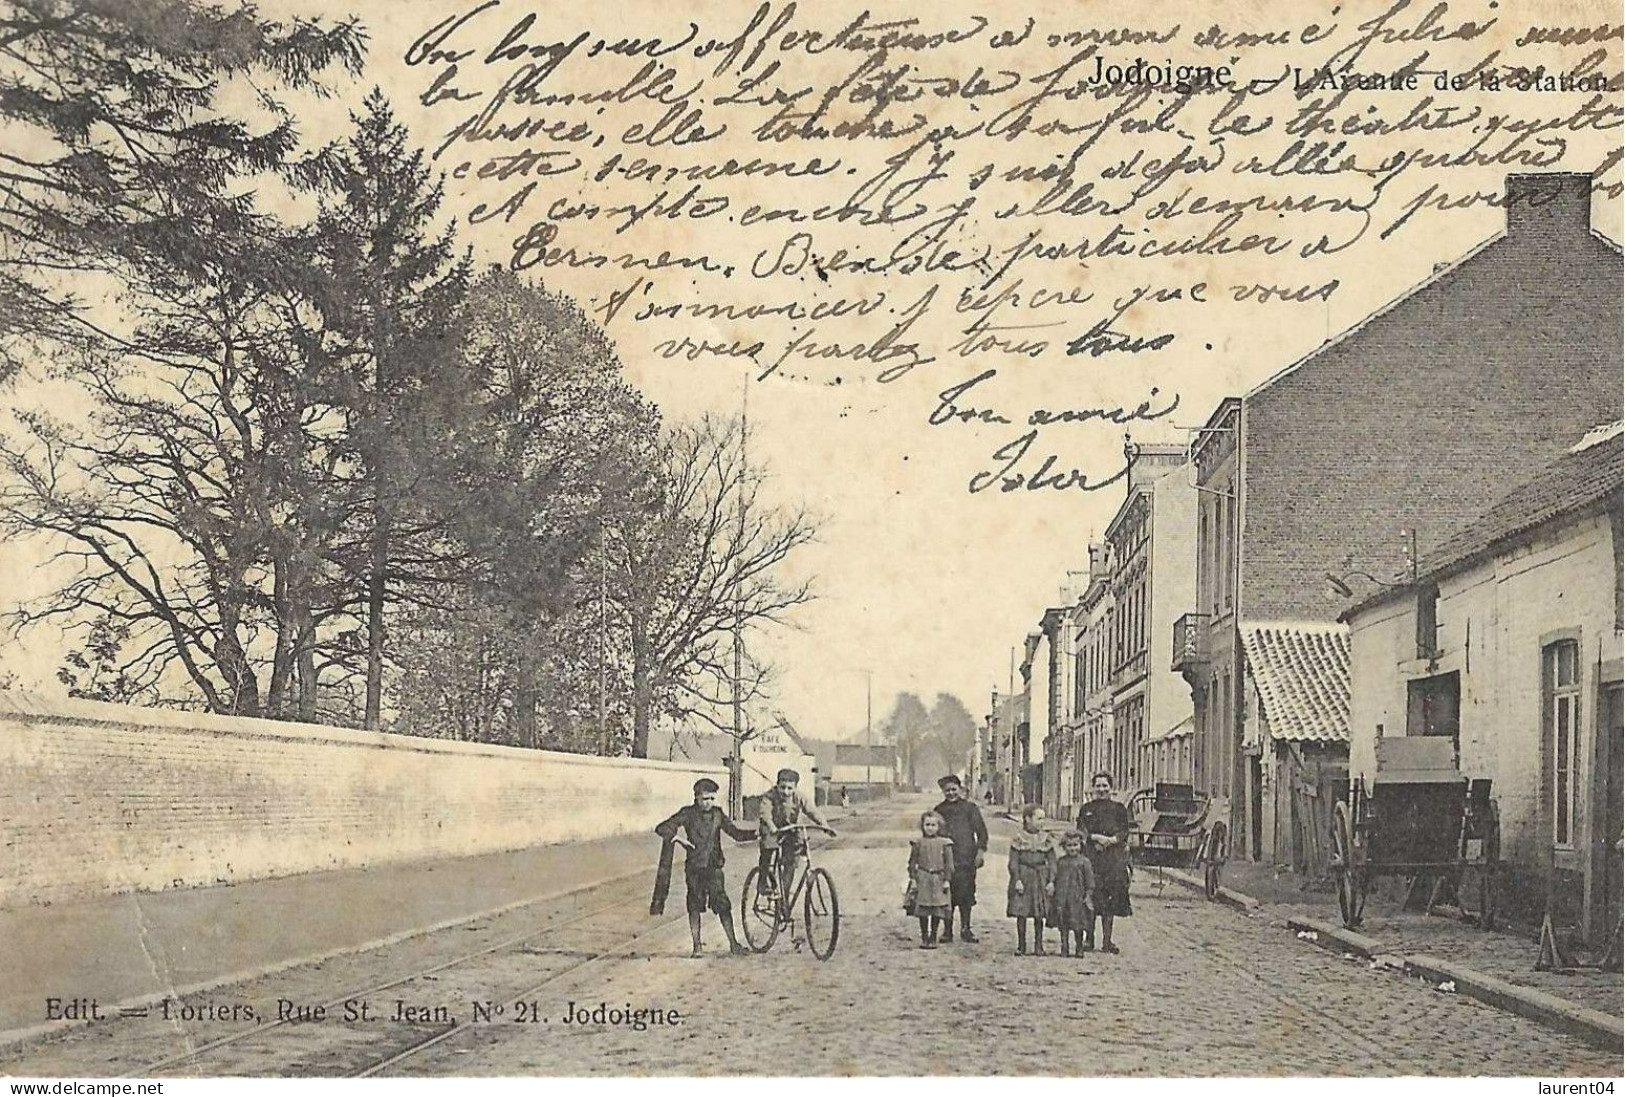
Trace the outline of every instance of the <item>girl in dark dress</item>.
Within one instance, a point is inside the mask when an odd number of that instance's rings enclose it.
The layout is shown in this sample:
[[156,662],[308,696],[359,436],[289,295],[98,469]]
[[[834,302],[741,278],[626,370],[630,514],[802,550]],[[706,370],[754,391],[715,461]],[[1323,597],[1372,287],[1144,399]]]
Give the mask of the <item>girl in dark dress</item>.
[[[1112,781],[1109,774],[1103,772],[1095,775],[1092,781],[1093,799],[1079,812],[1078,827],[1087,837],[1086,849],[1094,870],[1095,882],[1095,912],[1100,915],[1102,936],[1100,948],[1102,952],[1114,954],[1120,951],[1112,939],[1114,918],[1132,915],[1129,897],[1129,860],[1127,846],[1131,823],[1127,807],[1111,799]],[[1087,950],[1094,946],[1093,917],[1082,947]]]
[[1069,956],[1074,937],[1079,955],[1093,950],[1084,948],[1085,934],[1092,929],[1094,878],[1091,864],[1084,852],[1085,838],[1079,831],[1068,831],[1062,836],[1061,843],[1063,851],[1057,862],[1051,900],[1049,921],[1060,930],[1061,956]]

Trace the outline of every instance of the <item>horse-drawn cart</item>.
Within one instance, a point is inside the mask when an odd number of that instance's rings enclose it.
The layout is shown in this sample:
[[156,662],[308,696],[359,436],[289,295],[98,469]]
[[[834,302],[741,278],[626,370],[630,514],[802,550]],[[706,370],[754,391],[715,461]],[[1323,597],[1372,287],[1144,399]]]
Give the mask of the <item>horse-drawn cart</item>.
[[1371,881],[1378,876],[1396,876],[1408,879],[1406,904],[1422,889],[1427,887],[1426,908],[1431,911],[1448,893],[1464,916],[1489,929],[1494,923],[1499,862],[1499,823],[1488,780],[1468,780],[1456,767],[1454,741],[1441,737],[1403,737],[1377,740],[1377,768],[1368,791],[1362,777],[1351,782],[1349,800],[1334,807],[1331,824],[1331,863],[1343,924],[1351,929],[1360,925]]
[[1217,897],[1222,869],[1228,854],[1228,828],[1222,820],[1209,821],[1214,801],[1188,784],[1159,783],[1153,788],[1140,790],[1129,799],[1128,808],[1134,823],[1129,849],[1132,864],[1202,871],[1205,891],[1209,900]]

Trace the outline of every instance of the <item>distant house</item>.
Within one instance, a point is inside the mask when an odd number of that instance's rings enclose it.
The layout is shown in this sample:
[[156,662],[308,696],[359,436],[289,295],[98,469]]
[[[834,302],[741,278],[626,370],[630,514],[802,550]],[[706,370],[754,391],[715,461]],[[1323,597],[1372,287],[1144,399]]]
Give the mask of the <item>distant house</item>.
[[[772,786],[780,769],[794,769],[800,776],[802,785],[811,795],[817,776],[817,759],[787,719],[780,714],[775,714],[753,730],[754,734],[739,746],[741,796],[748,798],[759,796]],[[712,733],[674,735],[664,753],[666,757],[707,763],[731,768],[734,747],[732,735],[713,731]]]
[[759,795],[774,783],[781,768],[795,770],[800,776],[801,785],[810,796],[815,788],[817,777],[816,758],[787,719],[781,714],[776,713],[754,730],[756,734],[742,744],[741,755],[743,793],[746,797]]
[[994,801],[1002,804],[1010,802],[1017,787],[1015,780],[1018,726],[1021,722],[1020,695],[1001,693],[995,690],[991,695],[990,710],[986,718],[986,732],[982,741],[983,753],[976,794],[983,798],[990,792]]
[[1351,630],[1351,773],[1369,780],[1376,770],[1376,741],[1391,736],[1448,736],[1467,778],[1488,778],[1500,825],[1500,853],[1510,866],[1502,898],[1533,921],[1550,908],[1559,925],[1579,926],[1590,941],[1604,938],[1619,924],[1622,887],[1620,850],[1625,752],[1621,738],[1622,642],[1622,477],[1625,473],[1619,423],[1590,435],[1419,560],[1414,579],[1372,595],[1343,614]]
[[1190,685],[1196,720],[1193,778],[1200,789],[1216,797],[1233,830],[1232,852],[1289,862],[1291,851],[1269,847],[1289,832],[1265,830],[1268,790],[1263,742],[1243,743],[1249,678],[1260,678],[1242,641],[1252,625],[1333,621],[1350,603],[1406,570],[1406,551],[1427,553],[1494,503],[1507,487],[1539,471],[1595,422],[1620,416],[1625,283],[1620,249],[1590,227],[1593,180],[1582,174],[1509,175],[1504,202],[1505,230],[1381,310],[1242,396],[1223,400],[1190,446],[1199,496],[1196,603],[1172,627],[1173,663]]
[[898,752],[894,746],[877,744],[870,746],[859,743],[837,743],[830,781],[836,790],[845,787],[883,786],[887,788],[895,787],[899,779]]

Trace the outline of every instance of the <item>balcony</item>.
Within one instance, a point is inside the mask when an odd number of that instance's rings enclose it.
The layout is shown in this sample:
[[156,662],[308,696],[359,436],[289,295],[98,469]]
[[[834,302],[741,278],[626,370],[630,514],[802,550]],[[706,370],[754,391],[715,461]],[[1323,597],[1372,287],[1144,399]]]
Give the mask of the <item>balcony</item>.
[[1194,673],[1205,669],[1209,661],[1208,634],[1209,615],[1204,613],[1187,613],[1175,621],[1173,631],[1173,647],[1172,670],[1183,673]]

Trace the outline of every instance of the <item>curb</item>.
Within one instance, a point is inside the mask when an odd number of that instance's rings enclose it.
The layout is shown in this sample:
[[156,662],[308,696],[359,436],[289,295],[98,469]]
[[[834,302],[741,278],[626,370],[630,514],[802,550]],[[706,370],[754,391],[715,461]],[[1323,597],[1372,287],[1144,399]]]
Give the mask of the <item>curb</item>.
[[[1378,940],[1317,919],[1306,917],[1287,918],[1287,927],[1295,932],[1308,932],[1316,935],[1311,942],[1329,950],[1350,952],[1363,959],[1369,960],[1391,953]],[[1324,943],[1326,941],[1334,942],[1337,947]]]
[[[1248,914],[1259,911],[1264,905],[1261,901],[1249,895],[1221,886],[1218,890],[1216,901]],[[1205,893],[1205,881],[1183,870],[1165,867],[1161,871],[1169,878],[1191,889]]]
[[1436,982],[1454,981],[1458,992],[1488,1004],[1582,1039],[1608,1050],[1619,1051],[1625,1044],[1625,1021],[1574,1003],[1537,989],[1516,985],[1425,954],[1416,954],[1405,958],[1407,970]]
[[1401,955],[1390,952],[1379,940],[1313,918],[1293,917],[1285,922],[1291,931],[1314,933],[1313,943],[1322,948],[1347,951],[1367,960],[1388,956],[1397,961],[1393,968],[1436,984],[1454,982],[1457,993],[1578,1038],[1606,1050],[1619,1051],[1625,1044],[1625,1022],[1618,1018],[1584,1007],[1537,989],[1513,984],[1466,967],[1424,954]]

